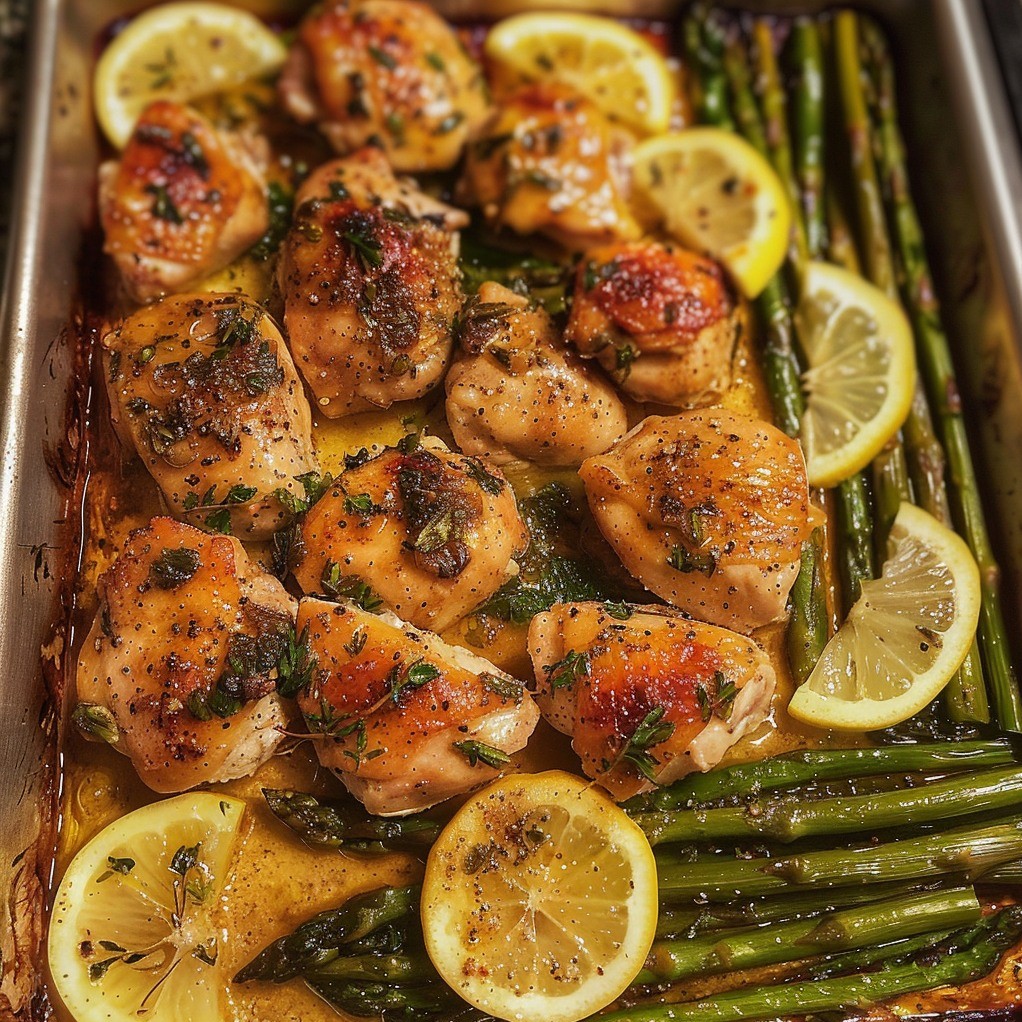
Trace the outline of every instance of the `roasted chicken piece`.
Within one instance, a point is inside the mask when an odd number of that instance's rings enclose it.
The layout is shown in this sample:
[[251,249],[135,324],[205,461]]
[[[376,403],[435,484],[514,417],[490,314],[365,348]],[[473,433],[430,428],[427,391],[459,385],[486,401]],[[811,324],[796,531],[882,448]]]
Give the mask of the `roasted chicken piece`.
[[488,456],[496,464],[526,461],[548,466],[577,466],[586,458],[606,450],[627,431],[627,411],[603,376],[593,372],[564,344],[547,311],[499,284],[487,281],[461,314],[461,348],[446,376],[446,416],[456,443],[467,455]]
[[799,570],[801,544],[812,533],[818,513],[810,505],[805,463],[799,444],[768,423],[718,408],[666,417],[650,416],[606,454],[587,459],[580,470],[590,506],[600,529],[630,572],[651,591],[697,618],[746,632],[784,617],[786,598]]
[[345,602],[337,604],[315,599],[300,601],[297,628],[301,635],[308,628],[307,641],[317,665],[309,685],[298,698],[312,732],[320,762],[333,770],[370,812],[391,817],[422,809],[492,780],[508,761],[508,755],[524,748],[539,719],[539,710],[521,684],[478,655],[446,643],[433,634],[410,627],[392,615],[376,616]]
[[715,402],[730,384],[732,355],[738,335],[736,306],[719,265],[709,259],[675,246],[643,242],[602,247],[589,252],[577,268],[573,300],[566,336],[583,355],[595,357],[627,394],[637,400],[692,407]]
[[266,538],[289,521],[289,513],[274,494],[281,489],[301,496],[298,477],[318,469],[311,438],[311,412],[291,357],[275,324],[261,307],[235,294],[205,294],[173,296],[141,309],[118,324],[103,338],[112,420],[124,442],[134,447],[155,479],[172,513],[221,532],[233,531],[248,538]]
[[753,641],[726,629],[689,620],[663,608],[591,603],[557,604],[531,621],[528,640],[537,680],[537,700],[544,717],[556,728],[569,736],[585,771],[619,800],[670,783],[689,772],[710,770],[739,738],[755,729],[768,717],[776,675],[765,653]]
[[283,105],[301,123],[316,122],[335,150],[346,154],[375,139],[383,146],[392,165],[400,171],[417,172],[450,168],[458,159],[466,140],[486,117],[489,108],[483,70],[465,51],[455,33],[427,4],[402,0],[330,0],[314,8],[301,24],[279,83]]
[[269,758],[283,737],[284,712],[275,688],[280,666],[294,639],[295,604],[280,583],[255,565],[235,538],[207,533],[162,516],[130,535],[118,559],[97,583],[99,610],[78,658],[76,719],[87,734],[100,734],[130,758],[143,782],[158,792],[172,792],[248,775]]
[[463,303],[457,259],[458,237],[452,230],[467,223],[466,215],[427,197],[413,186],[395,178],[379,149],[369,147],[351,157],[321,166],[304,184],[296,197],[296,220],[284,244],[278,273],[285,304],[285,325],[294,359],[325,416],[335,417],[422,396],[439,382],[451,356],[453,319]]
[[395,448],[388,448],[370,461],[367,451],[336,479],[332,488],[309,511],[301,527],[300,558],[293,572],[304,592],[348,596],[380,602],[416,626],[442,631],[487,599],[518,570],[514,559],[528,546],[528,533],[520,516],[512,490],[498,470],[484,466],[479,460],[449,451],[441,441],[427,437],[417,444],[413,434]]
[[531,85],[502,98],[499,109],[468,148],[465,176],[466,187],[491,225],[506,227],[520,234],[543,233],[572,250],[608,242],[638,238],[642,232],[627,206],[626,154],[632,137],[610,123],[593,103],[560,85]]
[[129,296],[140,303],[182,289],[230,263],[263,236],[269,222],[265,181],[254,157],[238,137],[216,130],[193,109],[168,101],[157,101],[144,110],[119,160],[107,161],[100,169],[99,207],[104,236],[104,249],[116,263]]

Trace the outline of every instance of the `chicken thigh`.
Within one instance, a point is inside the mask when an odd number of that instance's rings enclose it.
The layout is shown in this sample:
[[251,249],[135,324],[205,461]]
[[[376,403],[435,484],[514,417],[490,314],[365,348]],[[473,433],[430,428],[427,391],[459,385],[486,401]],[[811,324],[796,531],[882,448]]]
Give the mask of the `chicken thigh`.
[[317,662],[310,684],[298,698],[313,733],[320,762],[333,770],[370,812],[390,816],[423,809],[492,780],[515,752],[525,746],[540,717],[537,707],[522,685],[479,656],[441,641],[436,635],[410,627],[391,615],[375,616],[348,604],[302,599],[296,627],[301,634],[308,627],[307,643]]
[[310,509],[301,527],[300,560],[293,572],[304,592],[345,596],[372,590],[368,598],[389,608],[415,625],[441,632],[491,596],[519,569],[514,560],[528,546],[528,533],[518,511],[513,491],[498,470],[485,467],[479,460],[449,451],[441,441],[429,437],[414,445],[414,435],[370,460],[367,452],[335,480],[333,487]]
[[819,513],[811,506],[804,458],[798,443],[768,423],[718,408],[666,417],[650,416],[607,453],[587,460],[580,469],[589,503],[600,529],[630,572],[651,591],[697,618],[746,632],[784,617],[786,598],[799,570],[801,543],[811,535]]
[[456,162],[466,141],[488,114],[487,91],[482,69],[465,51],[453,30],[426,4],[404,0],[331,0],[314,8],[304,19],[278,84],[285,108],[301,123],[316,122],[337,152],[348,153],[375,139],[383,146],[392,165],[400,171],[416,172],[447,169]]
[[275,494],[282,489],[299,496],[301,489],[296,477],[319,469],[312,445],[310,409],[290,355],[275,324],[261,307],[235,294],[208,294],[172,296],[135,312],[103,337],[112,420],[124,442],[133,446],[158,484],[172,513],[221,532],[234,531],[248,538],[265,538],[287,523],[290,514]]
[[158,792],[177,792],[199,785],[249,775],[271,755],[282,739],[285,716],[275,687],[280,663],[292,640],[295,604],[278,581],[260,570],[233,537],[208,534],[169,518],[157,518],[131,535],[117,560],[98,582],[99,611],[80,652],[77,674],[78,718],[86,727],[105,722],[105,734],[117,750],[129,756],[143,782]]
[[531,621],[528,647],[537,678],[537,701],[546,720],[570,737],[587,775],[594,778],[618,800],[670,783],[689,772],[711,770],[733,743],[767,719],[776,678],[767,656],[752,640],[722,628],[689,620],[663,608],[591,603],[557,604]]
[[466,188],[492,226],[506,227],[520,234],[543,233],[571,250],[607,242],[639,238],[641,230],[628,208],[625,160],[631,137],[622,129],[614,127],[591,101],[559,85],[530,85],[502,99],[498,111],[469,146],[465,177]]
[[583,355],[595,357],[627,394],[637,400],[684,406],[706,405],[718,399],[730,384],[732,355],[738,335],[736,307],[720,267],[712,260],[673,246],[647,242],[607,246],[591,251],[579,264],[566,336]]
[[295,222],[284,244],[278,274],[285,305],[284,321],[294,359],[325,416],[336,417],[422,396],[439,382],[451,356],[453,321],[463,302],[457,258],[458,236],[452,229],[467,223],[467,216],[430,198],[394,177],[381,151],[370,147],[348,158],[323,165],[304,184],[296,197]]
[[446,377],[446,416],[456,443],[467,455],[488,456],[496,464],[527,461],[546,466],[578,466],[585,458],[604,451],[627,432],[627,412],[611,386],[567,349],[547,312],[499,283],[487,282],[462,312],[460,333],[461,347]]
[[145,108],[119,160],[106,162],[100,169],[99,210],[104,233],[104,250],[114,259],[130,297],[141,303],[180,290],[229,264],[262,237],[269,223],[265,181],[252,156],[239,139],[216,130],[194,110],[168,101],[158,101]]

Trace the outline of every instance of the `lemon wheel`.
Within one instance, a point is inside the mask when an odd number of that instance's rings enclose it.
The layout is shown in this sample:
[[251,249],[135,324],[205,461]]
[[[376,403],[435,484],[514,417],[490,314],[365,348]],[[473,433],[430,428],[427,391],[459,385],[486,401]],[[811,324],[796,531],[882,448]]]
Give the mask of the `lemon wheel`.
[[145,806],[109,824],[74,857],[57,890],[49,933],[48,955],[53,984],[76,1022],[137,1022],[140,1017],[156,1022],[219,1019],[221,991],[218,965],[221,936],[211,917],[225,879],[244,811],[243,801],[209,793],[190,793]]
[[965,542],[926,512],[910,504],[901,505],[889,539],[889,555],[879,579],[862,582],[861,595],[842,626],[827,645],[812,674],[791,700],[788,711],[798,720],[817,727],[851,731],[867,731],[891,726],[912,716],[937,696],[958,669],[971,645],[977,625],[981,600],[979,570]]
[[797,332],[809,366],[803,377],[807,398],[800,434],[805,453],[810,484],[829,488],[857,473],[874,459],[907,418],[913,397],[916,375],[914,344],[910,325],[901,308],[876,287],[844,269],[821,262],[809,263],[803,278],[802,296],[796,316]]
[[723,262],[746,297],[756,297],[785,260],[792,214],[782,183],[766,159],[745,140],[731,132],[706,126],[649,139],[637,145],[634,155],[634,178],[640,204],[648,209],[668,233],[688,247],[703,252]]
[[132,19],[125,29],[110,42],[98,61],[94,79],[94,104],[97,117],[109,141],[119,149],[126,143],[140,114],[152,102],[159,99],[187,102],[275,72],[286,59],[286,49],[274,33],[252,14],[226,5],[203,2],[180,2],[158,5]]
[[421,912],[427,950],[435,967],[450,986],[476,1007],[501,1019],[576,1022],[616,999],[641,969],[655,934],[657,915],[656,867],[652,852],[643,832],[605,795],[581,779],[559,770],[533,775],[515,775],[498,781],[470,800],[448,824],[431,851],[426,867]]
[[609,18],[582,14],[545,12],[520,14],[500,22],[491,29],[485,43],[486,56],[506,74],[518,81],[554,81],[567,84],[594,102],[607,116],[646,136],[667,130],[676,93],[674,79],[662,55],[641,35]]

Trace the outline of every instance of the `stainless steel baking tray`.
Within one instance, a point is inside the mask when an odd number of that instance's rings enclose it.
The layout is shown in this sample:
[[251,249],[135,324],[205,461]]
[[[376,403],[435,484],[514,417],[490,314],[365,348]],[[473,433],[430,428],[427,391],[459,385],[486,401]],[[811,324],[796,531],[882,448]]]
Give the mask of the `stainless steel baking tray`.
[[[27,92],[14,201],[9,263],[0,310],[0,361],[6,382],[0,398],[0,651],[5,676],[0,687],[0,856],[5,904],[0,927],[0,1019],[43,1017],[35,952],[41,938],[59,791],[59,746],[68,622],[60,579],[76,569],[79,527],[76,492],[88,437],[81,411],[89,376],[76,349],[79,331],[66,329],[77,314],[83,237],[92,220],[99,144],[90,109],[90,78],[96,37],[115,17],[139,9],[138,0],[34,0]],[[956,348],[999,556],[1008,584],[1009,631],[1022,635],[1022,289],[1022,161],[981,10],[976,0],[874,0],[866,5],[889,26],[895,45],[915,187],[928,230],[932,261]],[[437,6],[454,18],[503,14],[517,8],[558,6],[541,0],[442,0]],[[560,4],[621,14],[671,14],[679,5],[653,0],[618,0]],[[827,3],[747,2],[743,6],[763,11],[819,10]],[[261,14],[304,7],[302,0],[261,0]]]

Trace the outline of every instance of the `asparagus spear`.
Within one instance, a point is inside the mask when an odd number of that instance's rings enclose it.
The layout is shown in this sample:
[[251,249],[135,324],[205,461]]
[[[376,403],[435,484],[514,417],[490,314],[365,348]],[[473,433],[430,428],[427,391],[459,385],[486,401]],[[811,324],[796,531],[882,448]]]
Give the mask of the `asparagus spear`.
[[[979,635],[983,664],[1000,726],[1009,731],[1022,731],[1022,697],[1009,657],[1006,629],[1001,604],[998,568],[990,545],[948,340],[944,332],[915,205],[911,195],[897,111],[893,67],[883,34],[875,24],[864,18],[862,28],[876,93],[878,156],[894,239],[903,299],[913,321],[922,373],[935,410],[951,471],[950,493],[953,515],[980,566],[982,599]],[[981,691],[963,693],[963,698],[976,700],[966,707],[965,719],[985,721]]]
[[[888,294],[896,294],[894,274],[869,138],[869,125],[860,77],[857,18],[851,11],[841,11],[834,18],[834,41],[841,103],[851,154],[854,185],[859,224],[859,247],[863,254],[867,277]],[[875,555],[879,563],[885,558],[887,538],[901,502],[913,500],[902,440],[897,436],[874,462],[874,487],[877,506]]]
[[971,773],[906,789],[862,795],[809,800],[798,796],[781,796],[750,803],[749,805],[705,810],[633,813],[632,818],[643,830],[652,845],[683,841],[695,842],[756,836],[775,841],[788,842],[812,836],[862,833],[865,825],[872,832],[888,828],[926,824],[987,811],[1005,810],[1022,804],[1022,769],[1013,766],[975,774]]
[[447,987],[439,982],[423,986],[414,986],[361,982],[316,977],[305,979],[309,986],[330,1003],[355,1017],[370,1017],[388,1022],[421,1022],[425,1019],[452,1018],[472,1022],[486,1020],[489,1016],[470,1008]]
[[757,762],[716,769],[705,774],[691,774],[670,786],[628,801],[624,807],[631,812],[651,809],[672,810],[733,798],[757,796],[762,792],[810,783],[886,774],[912,773],[930,771],[943,773],[1011,765],[1019,760],[1012,746],[1007,740],[968,741],[951,744],[945,742],[898,745],[875,748],[804,750],[773,757]]
[[258,979],[280,983],[321,967],[339,956],[342,948],[358,941],[380,928],[416,913],[421,889],[419,885],[391,888],[382,888],[354,897],[339,908],[320,913],[301,925],[292,933],[273,942],[235,976],[235,981],[240,983]]
[[742,988],[695,1002],[656,1005],[644,1004],[628,1007],[600,1016],[601,1022],[730,1022],[804,1015],[814,1012],[847,1010],[854,1007],[865,1008],[904,994],[946,985],[961,985],[981,978],[991,973],[1003,953],[1022,935],[1022,911],[1010,907],[990,917],[983,929],[984,939],[975,941],[971,947],[934,960],[932,955],[923,962],[909,961],[866,975],[827,980]]
[[875,883],[882,880],[907,881],[955,873],[974,879],[988,869],[1022,858],[1022,818],[1016,816],[1007,822],[967,827],[860,848],[811,851],[786,858],[731,861],[716,856],[696,862],[672,862],[667,856],[657,856],[660,900],[674,904],[692,898],[714,901],[776,893],[793,887],[812,886],[823,888]]
[[725,40],[725,32],[718,13],[710,10],[702,2],[693,6],[683,24],[683,40],[690,77],[688,84],[693,95],[693,106],[701,122],[733,130],[728,97],[728,84],[722,68]]
[[911,882],[881,883],[864,887],[785,892],[779,896],[694,907],[661,907],[658,918],[657,935],[659,939],[681,936],[694,937],[703,933],[795,919],[804,920],[849,907],[914,893],[924,889],[935,890],[945,885],[943,878],[923,884]]
[[820,258],[827,245],[827,238],[823,189],[824,137],[824,83],[822,46],[816,22],[808,18],[797,18],[793,25],[791,35],[792,63],[797,74],[793,97],[793,147],[799,205],[808,258]]
[[439,834],[442,825],[434,820],[418,815],[396,819],[383,819],[372,816],[358,808],[340,803],[321,801],[311,794],[277,789],[261,789],[268,806],[279,819],[307,843],[314,846],[366,852],[386,852],[402,850],[417,852],[428,850]]
[[798,920],[762,928],[754,927],[727,934],[655,943],[636,982],[650,984],[676,981],[693,976],[740,970],[809,958],[824,954],[885,944],[924,933],[960,927],[977,921],[981,915],[981,908],[972,887],[919,893],[831,913],[822,919]]

